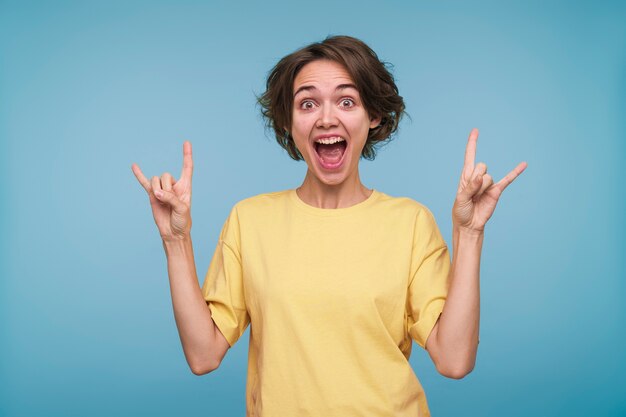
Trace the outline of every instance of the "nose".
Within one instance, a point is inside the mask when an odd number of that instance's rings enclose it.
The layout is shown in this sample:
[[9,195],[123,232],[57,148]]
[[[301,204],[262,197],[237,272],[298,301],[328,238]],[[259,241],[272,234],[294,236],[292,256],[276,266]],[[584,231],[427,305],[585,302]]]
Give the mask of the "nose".
[[316,123],[316,127],[321,128],[329,128],[338,125],[338,120],[334,112],[334,106],[330,105],[324,105],[319,114],[319,117]]

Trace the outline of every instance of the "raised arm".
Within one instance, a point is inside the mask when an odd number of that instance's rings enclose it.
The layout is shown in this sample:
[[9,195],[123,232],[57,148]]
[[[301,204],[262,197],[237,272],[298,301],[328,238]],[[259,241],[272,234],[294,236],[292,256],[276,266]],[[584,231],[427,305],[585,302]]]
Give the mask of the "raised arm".
[[484,226],[492,215],[503,191],[528,165],[524,162],[519,164],[501,180],[494,184],[492,177],[487,173],[487,167],[483,162],[474,166],[478,129],[473,129],[469,137],[466,149],[464,165],[453,209],[453,257],[450,271],[448,296],[441,315],[434,327],[426,343],[426,348],[440,373],[451,378],[459,379],[470,373],[475,364],[479,335],[480,299],[479,283],[480,259],[484,235]]
[[186,359],[193,373],[197,375],[205,374],[214,370],[219,366],[229,347],[228,343],[213,321],[210,311],[203,297],[198,281],[190,232],[192,223],[190,214],[193,165],[191,144],[187,141],[183,145],[183,169],[179,180],[175,180],[168,172],[159,177],[153,177],[150,181],[145,177],[137,164],[132,164],[132,171],[148,195],[154,219],[162,239],[167,259],[170,288],[174,315]]

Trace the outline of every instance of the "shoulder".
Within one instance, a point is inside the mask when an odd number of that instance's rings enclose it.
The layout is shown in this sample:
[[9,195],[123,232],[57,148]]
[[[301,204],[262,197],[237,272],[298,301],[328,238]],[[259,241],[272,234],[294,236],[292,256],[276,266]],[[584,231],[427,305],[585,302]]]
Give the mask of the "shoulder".
[[432,212],[425,204],[410,197],[394,197],[381,192],[379,206],[383,207],[379,217],[385,219],[385,225],[391,229],[398,227],[409,229],[415,245],[419,246],[427,245],[442,246],[446,244],[442,236],[438,225]]
[[283,191],[278,191],[263,193],[245,198],[237,202],[234,206],[237,210],[245,210],[243,211],[261,209],[288,201],[290,190],[281,190]]
[[289,189],[283,191],[269,192],[248,197],[238,201],[232,206],[222,229],[221,238],[234,246],[238,246],[242,235],[242,231],[247,230],[261,223],[265,223],[271,218],[276,216],[277,208],[281,205],[287,204],[289,197]]
[[281,191],[277,191],[264,193],[248,197],[241,200],[234,205],[231,211],[231,216],[235,216],[239,219],[258,219],[267,215],[270,216],[276,213],[280,208],[289,204],[290,194],[289,196],[291,190],[283,190]]
[[424,204],[410,197],[404,196],[394,196],[378,191],[380,196],[378,205],[381,210],[391,212],[395,215],[408,215],[415,219],[434,220],[434,216],[430,209]]

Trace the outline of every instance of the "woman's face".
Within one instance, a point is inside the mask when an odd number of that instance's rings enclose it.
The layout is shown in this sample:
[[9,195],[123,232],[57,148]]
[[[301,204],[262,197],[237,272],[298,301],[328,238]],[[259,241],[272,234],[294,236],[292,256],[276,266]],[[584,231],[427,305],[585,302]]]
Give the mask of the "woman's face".
[[325,60],[317,60],[305,65],[296,76],[293,87],[294,97],[291,132],[296,146],[306,161],[309,171],[322,182],[328,185],[342,184],[347,178],[358,175],[358,163],[370,129],[378,126],[380,119],[371,119],[364,108],[354,82],[343,66],[333,61]]

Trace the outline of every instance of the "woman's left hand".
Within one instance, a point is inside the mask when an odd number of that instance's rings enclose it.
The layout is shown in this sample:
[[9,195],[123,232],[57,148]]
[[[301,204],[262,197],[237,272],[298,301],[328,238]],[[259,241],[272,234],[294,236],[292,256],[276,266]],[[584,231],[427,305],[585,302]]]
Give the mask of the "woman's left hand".
[[478,233],[482,233],[486,223],[492,215],[499,199],[505,188],[510,184],[524,171],[527,166],[526,162],[522,162],[496,184],[487,172],[487,166],[482,162],[474,165],[478,133],[478,129],[473,129],[469,136],[465,154],[465,161],[452,213],[454,226]]

